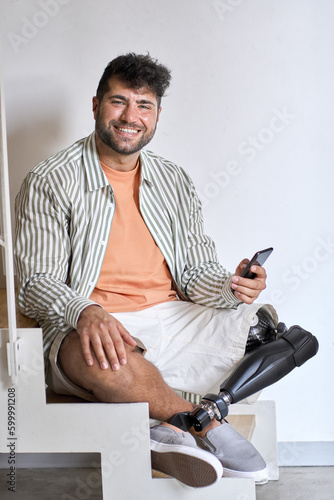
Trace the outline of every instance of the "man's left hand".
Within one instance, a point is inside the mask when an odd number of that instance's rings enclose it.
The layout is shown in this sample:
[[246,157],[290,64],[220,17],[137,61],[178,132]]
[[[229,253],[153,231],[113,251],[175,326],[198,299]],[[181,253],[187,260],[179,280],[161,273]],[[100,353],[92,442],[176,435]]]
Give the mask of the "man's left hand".
[[236,269],[235,274],[232,278],[232,282],[231,287],[236,297],[247,304],[251,304],[257,299],[260,294],[266,287],[266,277],[267,277],[265,269],[261,266],[254,265],[249,269],[256,274],[255,278],[249,279],[241,277],[241,273],[245,268],[249,261],[248,259],[243,259],[240,263]]

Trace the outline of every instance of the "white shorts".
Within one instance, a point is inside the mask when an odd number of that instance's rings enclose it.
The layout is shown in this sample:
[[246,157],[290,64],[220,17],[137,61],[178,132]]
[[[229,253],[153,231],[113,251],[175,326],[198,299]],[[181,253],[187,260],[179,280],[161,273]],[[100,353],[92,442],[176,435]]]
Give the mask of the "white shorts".
[[[157,367],[166,383],[175,390],[203,395],[209,392],[218,392],[220,385],[231,372],[236,363],[243,357],[250,326],[257,323],[256,312],[263,304],[241,304],[235,309],[215,309],[184,301],[170,301],[140,311],[132,312],[113,313],[113,316],[119,320],[132,336],[139,340],[146,349],[143,353],[146,359]],[[75,385],[64,375],[57,362],[57,356],[64,334],[59,334],[55,340],[51,349],[49,358],[50,364],[49,376],[47,382],[55,392],[62,394],[72,394],[91,401],[96,401],[95,397],[87,391]],[[268,306],[277,324],[277,314],[272,306]]]

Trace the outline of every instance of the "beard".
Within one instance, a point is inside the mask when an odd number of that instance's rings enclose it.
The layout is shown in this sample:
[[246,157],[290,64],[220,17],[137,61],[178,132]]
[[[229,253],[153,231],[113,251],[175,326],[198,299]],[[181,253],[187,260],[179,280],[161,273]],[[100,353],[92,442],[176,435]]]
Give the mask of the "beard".
[[99,138],[103,143],[114,151],[119,154],[128,155],[134,154],[142,149],[150,142],[154,135],[157,127],[157,121],[155,126],[151,131],[140,129],[144,133],[140,133],[140,138],[136,141],[131,138],[116,136],[117,132],[114,132],[114,126],[119,127],[126,128],[126,126],[136,128],[138,129],[135,124],[127,123],[122,123],[112,120],[106,125],[97,113],[95,129]]

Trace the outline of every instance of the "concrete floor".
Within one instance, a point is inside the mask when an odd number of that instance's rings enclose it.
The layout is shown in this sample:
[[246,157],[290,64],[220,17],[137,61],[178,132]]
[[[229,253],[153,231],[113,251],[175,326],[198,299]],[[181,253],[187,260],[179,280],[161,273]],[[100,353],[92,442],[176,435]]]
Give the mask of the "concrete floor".
[[257,500],[334,500],[334,467],[280,467],[280,477],[279,481],[271,481],[265,485],[256,487],[256,496]]
[[[16,493],[7,491],[7,470],[0,470],[0,500],[8,500],[102,500],[101,477],[97,470],[85,469],[34,469],[30,470],[23,469],[17,470],[16,485]],[[272,481],[265,485],[256,487],[256,494],[257,500],[334,500],[334,467],[286,467],[280,469],[280,481]],[[133,497],[142,500],[136,491]],[[131,499],[120,499],[115,496],[115,500],[133,500]],[[223,500],[237,500],[227,498]]]

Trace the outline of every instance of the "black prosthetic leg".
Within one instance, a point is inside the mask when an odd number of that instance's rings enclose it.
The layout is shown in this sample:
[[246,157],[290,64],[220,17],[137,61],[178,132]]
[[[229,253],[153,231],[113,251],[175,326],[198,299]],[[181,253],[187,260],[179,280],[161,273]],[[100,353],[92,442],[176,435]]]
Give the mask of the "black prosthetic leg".
[[284,324],[280,323],[277,328],[278,339],[267,343],[263,343],[248,353],[244,357],[238,364],[232,374],[221,384],[219,394],[206,394],[202,399],[202,403],[191,412],[178,413],[170,419],[169,423],[187,432],[193,426],[196,431],[202,431],[214,418],[221,422],[227,415],[229,405],[240,401],[247,397],[278,381],[294,369],[300,366],[317,353],[318,349],[318,342],[315,336],[298,326],[294,326],[287,330]]

